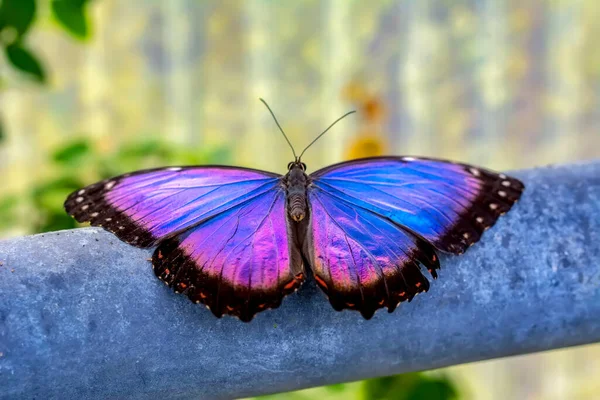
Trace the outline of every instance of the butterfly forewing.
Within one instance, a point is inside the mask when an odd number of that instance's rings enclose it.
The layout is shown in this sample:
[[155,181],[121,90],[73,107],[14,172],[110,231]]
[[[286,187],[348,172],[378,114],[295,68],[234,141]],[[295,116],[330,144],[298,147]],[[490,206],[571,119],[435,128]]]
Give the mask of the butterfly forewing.
[[113,233],[125,242],[140,247],[151,247],[163,238],[182,231],[204,220],[271,190],[281,180],[278,175],[249,169],[206,166],[208,167],[174,167],[142,171],[123,175],[94,184],[72,193],[65,202],[65,210],[79,222],[89,222],[93,226],[101,226]]
[[433,159],[419,159],[411,157],[380,157],[352,161],[325,168],[312,174],[312,185],[358,207],[364,208],[376,213],[411,231],[430,242],[439,250],[459,254],[479,240],[484,230],[492,226],[501,215],[508,211],[521,195],[524,185],[516,179],[474,166]]

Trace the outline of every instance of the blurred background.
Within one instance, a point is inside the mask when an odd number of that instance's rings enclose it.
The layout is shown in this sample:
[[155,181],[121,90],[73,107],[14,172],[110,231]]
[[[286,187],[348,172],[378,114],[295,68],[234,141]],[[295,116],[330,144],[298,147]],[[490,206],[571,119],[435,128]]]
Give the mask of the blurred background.
[[[258,97],[266,98],[298,150],[344,112],[355,108],[359,113],[344,120],[308,151],[304,159],[311,171],[344,159],[383,154],[410,154],[454,159],[503,170],[600,158],[600,3],[596,0],[349,0],[276,2],[271,0],[228,1],[177,0],[0,0],[0,238],[75,227],[76,223],[63,212],[62,203],[69,192],[94,181],[131,170],[163,165],[213,163],[238,165],[284,172],[292,154]],[[454,367],[432,372],[406,375],[305,390],[272,398],[391,399],[600,399],[600,346],[596,345]]]

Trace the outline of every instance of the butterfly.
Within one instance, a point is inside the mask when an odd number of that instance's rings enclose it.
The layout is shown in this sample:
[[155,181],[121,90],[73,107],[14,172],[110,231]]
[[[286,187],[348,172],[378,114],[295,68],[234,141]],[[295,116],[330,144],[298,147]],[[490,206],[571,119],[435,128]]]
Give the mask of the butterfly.
[[[336,311],[347,309],[359,311],[366,320],[385,306],[391,313],[401,301],[410,301],[417,294],[428,290],[430,285],[422,270],[426,269],[435,280],[440,265],[438,252],[462,254],[520,198],[525,186],[517,179],[476,166],[431,158],[396,156],[359,159],[332,165],[309,174],[301,158],[305,151],[337,122],[341,117],[309,144],[300,155],[288,164],[286,175],[252,169],[226,166],[192,166],[159,168],[128,173],[90,185],[69,195],[65,202],[65,210],[78,221],[102,227],[130,245],[143,248],[156,247],[151,258],[155,275],[177,293],[184,293],[192,302],[205,304],[215,316],[232,315],[246,322],[265,309],[277,308],[285,296],[295,291],[311,274]],[[287,141],[291,144],[268,105],[262,99]]]

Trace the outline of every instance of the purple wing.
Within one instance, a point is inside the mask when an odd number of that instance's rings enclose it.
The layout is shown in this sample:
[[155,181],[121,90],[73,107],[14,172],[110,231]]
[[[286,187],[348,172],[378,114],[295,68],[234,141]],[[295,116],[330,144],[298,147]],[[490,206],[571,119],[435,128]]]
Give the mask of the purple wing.
[[459,254],[479,240],[484,230],[493,225],[500,215],[508,211],[520,196],[524,187],[520,181],[482,168],[439,160],[404,157],[384,157],[352,161],[328,167],[312,174],[308,194],[311,210],[311,220],[304,252],[312,267],[318,284],[327,294],[335,309],[351,308],[359,310],[368,319],[377,308],[387,306],[391,312],[401,300],[409,300],[417,293],[428,289],[429,283],[421,273],[418,264],[424,265],[434,276],[439,264],[435,249]]
[[243,321],[250,321],[256,313],[268,308],[275,308],[279,306],[283,297],[298,288],[304,279],[304,271],[299,250],[294,244],[285,212],[285,188],[280,188],[263,194],[205,221],[183,233],[160,243],[153,256],[154,273],[177,292],[185,293],[192,301],[204,303],[218,318],[225,314],[235,315]]
[[65,202],[65,210],[79,222],[90,222],[92,226],[101,226],[113,233],[125,242],[140,247],[151,247],[163,238],[173,235],[240,204],[251,200],[278,187],[280,179],[278,175],[256,170],[236,168],[207,166],[209,167],[174,167],[141,171],[116,177],[91,185],[71,194]]
[[65,209],[79,221],[102,227],[112,232],[125,242],[141,247],[148,247],[158,244],[152,258],[155,274],[177,292],[185,293],[192,301],[205,303],[215,315],[232,314],[247,322],[259,311],[279,306],[283,297],[298,288],[304,279],[304,271],[300,254],[291,235],[285,209],[285,190],[278,175],[254,170],[223,167],[172,167],[127,174],[94,184],[71,194],[65,202]]

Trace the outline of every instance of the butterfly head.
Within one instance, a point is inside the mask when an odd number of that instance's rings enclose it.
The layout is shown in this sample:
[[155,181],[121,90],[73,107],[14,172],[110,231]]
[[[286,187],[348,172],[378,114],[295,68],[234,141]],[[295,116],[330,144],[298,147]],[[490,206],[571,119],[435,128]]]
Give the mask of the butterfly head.
[[290,171],[293,169],[299,169],[304,172],[305,170],[306,172],[306,164],[302,162],[301,162],[299,158],[298,158],[294,161],[289,163],[287,167],[288,171]]

